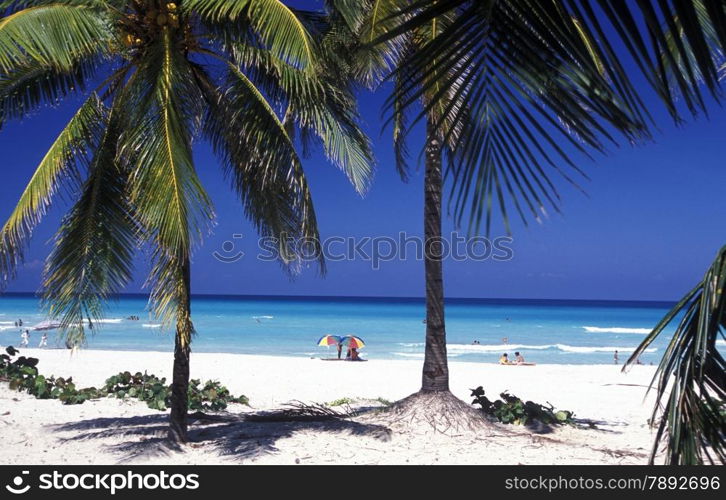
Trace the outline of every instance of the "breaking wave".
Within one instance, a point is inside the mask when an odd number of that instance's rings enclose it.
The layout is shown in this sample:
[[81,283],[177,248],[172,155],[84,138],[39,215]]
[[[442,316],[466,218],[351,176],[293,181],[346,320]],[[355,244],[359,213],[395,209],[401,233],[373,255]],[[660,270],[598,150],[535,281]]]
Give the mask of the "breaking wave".
[[615,333],[638,334],[648,334],[653,330],[650,328],[642,328],[620,327],[606,327],[586,326],[581,327],[587,332],[592,333]]

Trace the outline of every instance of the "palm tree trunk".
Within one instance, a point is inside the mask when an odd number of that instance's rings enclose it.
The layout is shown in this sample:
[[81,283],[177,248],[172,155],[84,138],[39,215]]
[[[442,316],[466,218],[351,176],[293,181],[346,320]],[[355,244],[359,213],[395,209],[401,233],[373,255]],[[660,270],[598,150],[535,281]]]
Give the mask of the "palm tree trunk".
[[427,121],[427,131],[425,148],[424,215],[426,303],[426,340],[422,382],[422,391],[431,392],[449,391],[449,386],[444,309],[444,296],[441,245],[442,195],[442,154],[441,141],[433,125]]
[[188,390],[190,375],[190,342],[193,329],[191,321],[190,292],[190,262],[187,256],[182,265],[182,274],[184,283],[185,297],[182,297],[182,305],[177,322],[177,328],[175,340],[174,360],[171,393],[171,403],[169,437],[173,442],[184,443],[188,441],[187,430],[188,396]]

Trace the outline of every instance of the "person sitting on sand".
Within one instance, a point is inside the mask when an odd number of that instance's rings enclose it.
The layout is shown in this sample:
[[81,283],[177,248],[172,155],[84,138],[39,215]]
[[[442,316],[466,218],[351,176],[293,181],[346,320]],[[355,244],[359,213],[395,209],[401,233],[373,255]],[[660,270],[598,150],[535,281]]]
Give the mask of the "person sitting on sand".
[[521,352],[515,352],[515,361],[517,364],[521,364],[525,363],[525,358],[519,353]]
[[499,360],[499,364],[504,365],[514,364],[509,360],[507,353],[503,353]]
[[360,359],[357,349],[358,348],[349,348],[347,352],[347,355],[346,360],[351,361],[363,361],[361,357]]

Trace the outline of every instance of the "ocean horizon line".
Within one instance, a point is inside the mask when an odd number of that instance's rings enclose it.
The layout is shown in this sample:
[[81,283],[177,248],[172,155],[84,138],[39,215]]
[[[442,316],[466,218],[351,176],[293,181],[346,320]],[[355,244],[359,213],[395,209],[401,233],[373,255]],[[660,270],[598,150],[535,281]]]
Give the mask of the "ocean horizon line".
[[[638,300],[616,299],[530,298],[458,297],[447,297],[445,302],[455,304],[526,305],[573,305],[592,306],[603,305],[627,307],[672,307],[677,304],[677,300]],[[364,295],[358,296],[336,295],[299,295],[235,294],[205,294],[192,294],[192,299],[211,300],[246,300],[281,300],[348,302],[380,302],[415,303],[425,303],[425,297],[395,296],[374,296]],[[140,298],[148,299],[149,293],[123,293],[109,297],[109,300]],[[40,297],[37,292],[1,292],[0,297]]]

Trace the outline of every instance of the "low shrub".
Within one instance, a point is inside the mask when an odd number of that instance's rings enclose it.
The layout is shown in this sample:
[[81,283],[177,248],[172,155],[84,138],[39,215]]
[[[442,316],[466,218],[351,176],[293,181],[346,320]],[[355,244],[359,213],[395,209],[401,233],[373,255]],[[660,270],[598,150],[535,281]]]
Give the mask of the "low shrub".
[[506,392],[502,392],[499,400],[491,401],[486,397],[484,389],[480,386],[470,391],[473,399],[472,404],[479,405],[481,410],[487,415],[495,418],[499,421],[506,424],[526,425],[535,421],[548,425],[574,424],[574,413],[566,410],[556,410],[550,403],[546,406],[529,401],[524,401],[517,397]]
[[249,406],[249,401],[247,397],[243,395],[238,397],[232,396],[227,388],[216,381],[207,381],[202,385],[201,381],[196,379],[191,379],[189,387],[189,410],[212,411],[224,410],[229,403],[239,403]]
[[334,407],[348,405],[352,404],[355,401],[351,398],[345,397],[334,400],[328,403],[325,404],[330,407]]
[[[162,411],[170,407],[171,387],[166,383],[166,379],[140,372],[133,374],[127,371],[109,377],[100,389],[93,387],[77,389],[71,378],[65,379],[61,377],[46,377],[38,373],[38,359],[21,356],[13,359],[19,351],[11,346],[6,349],[6,353],[0,354],[0,381],[8,382],[10,390],[24,391],[40,399],[58,399],[64,404],[81,404],[90,399],[97,399],[102,397],[131,398],[138,399],[145,402],[149,408]],[[203,385],[200,380],[194,379],[190,381],[188,396],[188,409],[198,411],[218,411],[226,409],[229,403],[238,403],[249,405],[249,400],[245,395],[234,397],[228,389],[217,381],[206,381]]]
[[107,379],[103,389],[106,394],[120,399],[131,398],[135,398],[145,402],[149,408],[163,411],[167,409],[170,403],[171,391],[170,386],[166,384],[166,379],[144,373],[138,372],[132,375],[129,371],[125,371],[112,376]]

